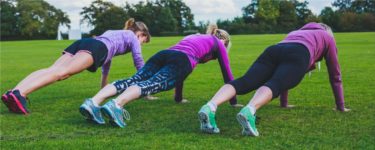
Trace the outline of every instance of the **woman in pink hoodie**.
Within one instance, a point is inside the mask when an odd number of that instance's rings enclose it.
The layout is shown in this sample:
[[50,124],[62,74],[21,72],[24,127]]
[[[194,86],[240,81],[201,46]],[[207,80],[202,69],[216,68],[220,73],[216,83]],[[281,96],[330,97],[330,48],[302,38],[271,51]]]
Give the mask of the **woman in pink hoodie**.
[[282,106],[287,107],[287,91],[298,85],[303,78],[305,73],[315,68],[315,62],[325,59],[328,70],[330,82],[332,87],[336,102],[336,109],[340,111],[350,111],[344,105],[344,99],[340,68],[338,61],[337,50],[333,34],[329,26],[321,23],[308,23],[300,29],[289,33],[285,39],[277,44],[269,47],[261,54],[249,69],[243,76],[224,85],[206,105],[202,106],[198,114],[201,124],[201,131],[209,133],[219,133],[219,129],[216,124],[215,119],[215,113],[217,106],[227,101],[237,94],[242,95],[250,92],[256,89],[256,92],[248,104],[237,115],[237,119],[243,128],[242,134],[246,135],[255,136],[259,135],[255,125],[256,118],[255,115],[256,110],[268,103],[273,99],[281,95]]

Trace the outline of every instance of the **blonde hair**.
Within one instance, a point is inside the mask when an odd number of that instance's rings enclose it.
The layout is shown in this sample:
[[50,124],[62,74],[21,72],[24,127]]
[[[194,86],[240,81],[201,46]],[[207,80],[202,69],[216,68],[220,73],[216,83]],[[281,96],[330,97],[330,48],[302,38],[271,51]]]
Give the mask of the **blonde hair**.
[[331,27],[323,23],[319,23],[331,37],[334,37]]
[[124,30],[130,30],[134,32],[135,34],[138,31],[140,31],[144,33],[147,37],[146,42],[147,44],[150,40],[151,36],[149,32],[148,28],[143,22],[139,21],[136,21],[136,23],[134,18],[131,18],[126,21],[124,26]]
[[228,53],[230,48],[231,47],[230,36],[225,30],[221,29],[220,30],[216,24],[210,24],[207,28],[206,34],[208,34],[213,35],[219,39],[224,40],[224,44],[227,50]]

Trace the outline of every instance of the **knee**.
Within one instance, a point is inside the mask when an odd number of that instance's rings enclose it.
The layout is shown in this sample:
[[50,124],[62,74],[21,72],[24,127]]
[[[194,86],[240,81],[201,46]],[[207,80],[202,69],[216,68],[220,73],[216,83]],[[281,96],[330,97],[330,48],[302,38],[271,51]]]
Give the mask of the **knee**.
[[275,98],[279,96],[281,91],[282,91],[282,86],[281,82],[276,80],[271,80],[273,81],[270,81],[266,83],[265,84],[264,86],[268,87],[272,92],[272,98]]
[[256,87],[243,76],[244,77],[241,77],[235,80],[233,80],[227,83],[233,86],[236,91],[237,96],[238,95],[241,95],[246,94],[253,90],[257,88],[258,87]]
[[66,79],[70,77],[71,75],[70,71],[69,73],[69,68],[65,67],[57,67],[59,68],[52,67],[54,68],[49,68],[49,72],[55,76],[55,77],[58,81]]

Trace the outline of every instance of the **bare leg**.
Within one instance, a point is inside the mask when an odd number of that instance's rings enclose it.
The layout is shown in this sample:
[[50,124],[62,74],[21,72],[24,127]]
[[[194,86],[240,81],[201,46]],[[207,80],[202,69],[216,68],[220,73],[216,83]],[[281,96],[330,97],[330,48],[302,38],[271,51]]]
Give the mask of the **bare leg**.
[[95,104],[100,105],[103,101],[109,97],[116,95],[116,93],[117,91],[115,86],[111,84],[108,84],[98,92],[92,99],[92,100]]
[[256,109],[257,110],[264,105],[268,103],[272,100],[272,92],[270,88],[266,86],[261,86],[256,92],[250,101],[248,105],[254,106]]
[[220,89],[214,96],[210,101],[212,103],[216,104],[216,106],[218,106],[223,103],[229,100],[234,96],[236,95],[236,91],[234,87],[230,84],[225,84],[225,85],[220,88]]
[[[48,68],[44,68],[36,71],[32,73],[25,78],[19,83],[18,83],[14,89],[19,89],[19,87],[23,87],[29,84],[30,84],[39,78],[44,74],[48,72]],[[71,60],[73,56],[68,54],[64,54],[66,55],[63,55],[56,61],[55,62],[52,66],[57,67],[65,63],[70,61]],[[27,96],[23,94],[21,90],[21,95],[23,96]]]
[[[21,93],[21,94],[25,96],[34,91],[38,89],[53,83],[59,80],[62,80],[67,78],[84,70],[93,64],[93,59],[91,55],[87,53],[83,52],[79,52],[70,59],[66,58],[66,60],[64,61],[54,63],[59,65],[53,65],[49,68],[43,71],[38,72],[37,74],[38,76],[33,77],[31,81],[30,82],[31,77],[22,84],[18,85],[13,89],[18,89]],[[28,83],[29,84],[24,84],[24,83]],[[35,75],[31,75],[29,76],[33,76]]]
[[125,90],[122,94],[117,97],[115,102],[119,105],[122,106],[123,106],[131,101],[132,101],[140,97],[141,95],[141,88],[139,86],[135,85],[131,86]]

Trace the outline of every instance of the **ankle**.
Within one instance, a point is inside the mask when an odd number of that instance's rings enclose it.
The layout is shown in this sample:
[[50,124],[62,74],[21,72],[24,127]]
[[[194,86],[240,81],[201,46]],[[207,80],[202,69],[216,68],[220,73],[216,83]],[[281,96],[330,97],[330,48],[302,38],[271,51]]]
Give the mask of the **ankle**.
[[92,99],[90,99],[95,107],[99,107],[99,104],[96,99],[90,98]]
[[113,99],[114,103],[115,103],[115,107],[119,109],[123,108],[122,107],[122,106],[119,102],[118,103],[116,99]]
[[25,98],[27,97],[27,93],[24,92],[18,89],[15,88],[10,91],[14,92],[12,91],[18,91],[21,96]]
[[207,104],[210,108],[212,112],[213,110],[215,113],[217,109],[217,105],[216,104],[212,102],[208,102]]
[[254,115],[256,112],[256,107],[251,104],[249,104],[245,107],[248,107],[252,115]]

